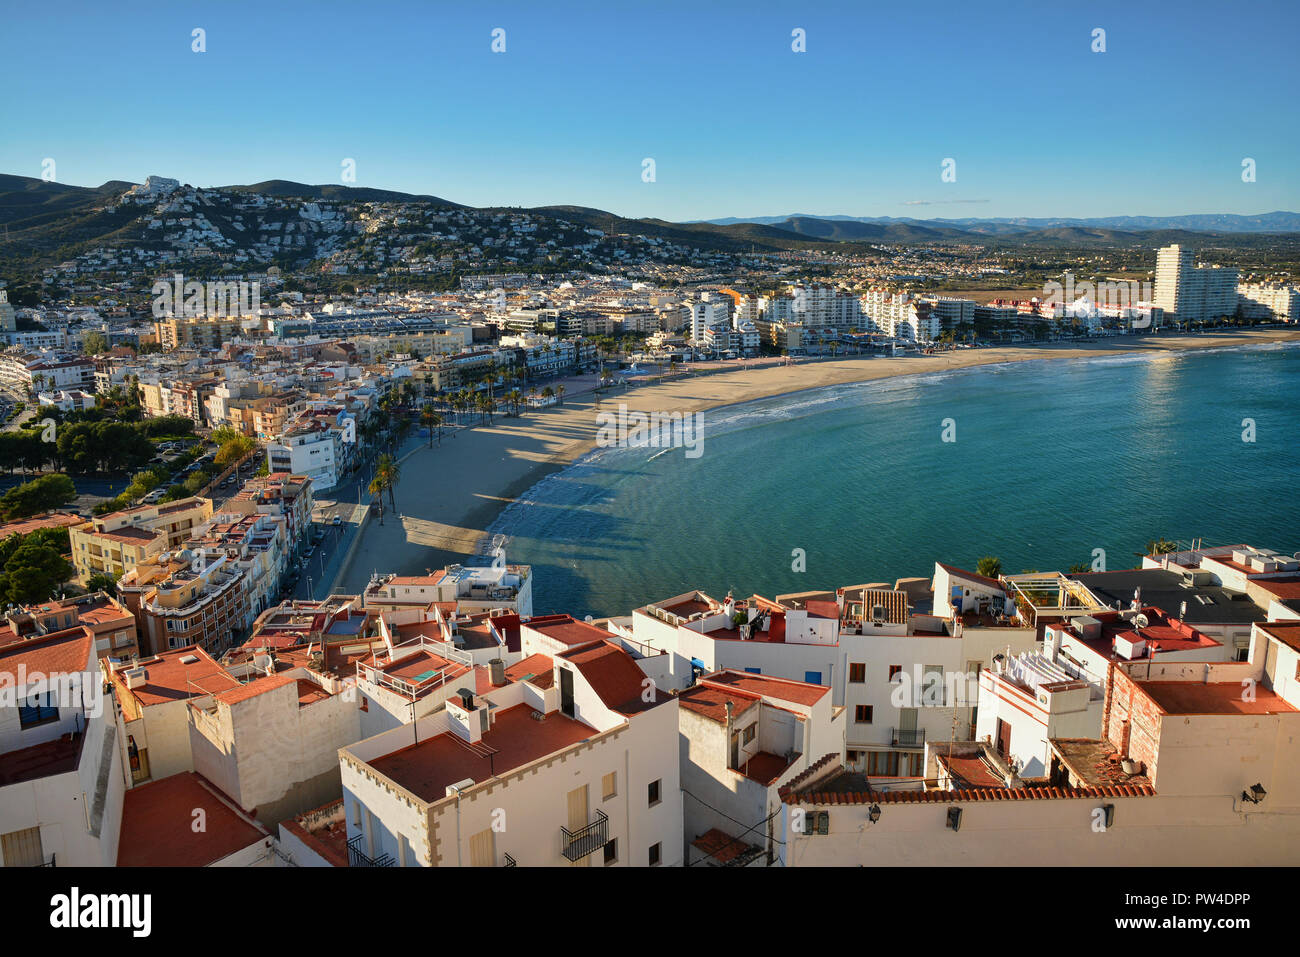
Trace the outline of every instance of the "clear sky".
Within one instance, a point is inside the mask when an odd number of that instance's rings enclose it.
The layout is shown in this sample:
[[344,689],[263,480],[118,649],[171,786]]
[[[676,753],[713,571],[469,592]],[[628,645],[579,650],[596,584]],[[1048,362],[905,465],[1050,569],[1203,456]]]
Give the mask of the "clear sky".
[[[1295,51],[1300,2],[976,2],[969,0],[822,3],[712,0],[465,2],[243,2],[10,2],[0,36],[5,91],[0,101],[0,171],[39,177],[45,157],[55,159],[57,181],[84,186],[159,174],[206,187],[279,179],[339,184],[343,159],[356,160],[356,185],[432,194],[474,205],[572,204],[677,220],[794,213],[932,217],[1168,215],[1300,209],[1300,59]],[[191,51],[194,28],[206,30],[206,53]],[[505,53],[492,52],[492,29],[505,29]],[[944,159],[955,159],[956,182],[940,181]],[[1256,161],[1256,182],[1242,182],[1242,160]],[[792,52],[794,29],[806,30],[806,53]],[[1105,29],[1105,53],[1092,52],[1094,28]],[[655,182],[642,182],[644,158],[655,160]]]

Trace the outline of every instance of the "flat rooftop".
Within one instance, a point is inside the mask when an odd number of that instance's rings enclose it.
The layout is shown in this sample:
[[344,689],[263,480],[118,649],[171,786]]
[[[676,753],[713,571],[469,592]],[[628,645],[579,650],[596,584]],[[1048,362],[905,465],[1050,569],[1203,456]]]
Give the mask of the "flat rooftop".
[[64,733],[52,741],[0,754],[0,787],[20,783],[76,770],[79,763],[81,746],[84,740],[84,733]]
[[1255,686],[1253,700],[1243,700],[1242,682],[1210,682],[1138,681],[1138,685],[1167,715],[1224,714],[1262,714],[1293,713],[1298,710],[1261,683]]
[[[270,837],[220,796],[215,787],[194,772],[183,772],[167,778],[130,789],[126,792],[123,806],[117,865],[122,866],[183,867],[207,866]],[[192,829],[193,811],[201,808],[205,813],[205,830],[196,833]]]
[[1163,569],[1132,569],[1106,572],[1071,574],[1067,577],[1079,582],[1111,608],[1118,602],[1126,609],[1133,599],[1135,589],[1141,588],[1141,604],[1160,608],[1172,615],[1179,615],[1182,602],[1187,602],[1187,610],[1183,620],[1192,625],[1204,623],[1227,624],[1248,624],[1266,619],[1266,613],[1242,592],[1233,591],[1215,585],[1184,586],[1181,572]]
[[482,736],[481,743],[494,751],[488,757],[486,749],[471,745],[452,730],[368,762],[373,769],[427,802],[444,799],[446,787],[466,779],[482,782],[569,747],[597,734],[595,730],[556,711],[549,714],[541,722],[532,718],[533,706],[522,704],[497,712],[492,729]]
[[1051,738],[1049,744],[1068,771],[1085,786],[1144,785],[1150,785],[1151,781],[1145,773],[1134,775],[1125,774],[1121,765],[1121,757],[1113,745],[1106,740],[1075,738]]

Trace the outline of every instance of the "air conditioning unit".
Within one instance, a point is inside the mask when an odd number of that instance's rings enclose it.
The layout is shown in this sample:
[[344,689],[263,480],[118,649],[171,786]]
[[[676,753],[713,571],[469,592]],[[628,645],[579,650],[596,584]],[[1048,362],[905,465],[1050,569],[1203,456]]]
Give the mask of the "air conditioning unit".
[[148,681],[148,673],[146,668],[135,668],[125,671],[124,674],[128,689],[133,690],[146,685]]
[[445,790],[445,796],[450,797],[474,785],[475,781],[471,778],[467,778],[447,786]]
[[1146,640],[1141,638],[1129,639],[1118,635],[1114,641],[1114,647],[1117,654],[1128,660],[1140,658],[1146,653]]

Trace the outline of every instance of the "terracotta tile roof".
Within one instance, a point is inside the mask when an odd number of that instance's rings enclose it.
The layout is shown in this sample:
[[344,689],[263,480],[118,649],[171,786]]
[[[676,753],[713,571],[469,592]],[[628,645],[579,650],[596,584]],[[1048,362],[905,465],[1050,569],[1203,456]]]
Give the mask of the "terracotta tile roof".
[[681,707],[715,722],[726,723],[726,703],[731,701],[733,708],[733,721],[761,701],[758,696],[731,689],[721,688],[701,682],[677,694]]
[[[268,834],[221,796],[215,787],[195,772],[183,772],[167,778],[130,789],[126,792],[123,806],[117,864],[121,866],[206,866],[257,843],[271,840]],[[192,827],[195,809],[203,809],[205,816],[205,830],[195,832]]]
[[554,681],[553,660],[549,655],[541,654],[534,654],[520,661],[506,669],[506,676],[511,681],[526,681],[540,689],[550,688]]
[[530,628],[562,644],[573,646],[586,644],[596,641],[602,641],[609,637],[610,632],[577,620],[568,615],[535,617],[523,623],[524,627]]
[[0,647],[0,675],[7,675],[13,687],[17,685],[19,665],[23,665],[26,673],[38,672],[47,675],[81,672],[94,667],[90,663],[93,650],[94,634],[89,628],[78,626],[29,639],[14,641]]
[[693,840],[692,845],[722,864],[727,864],[747,851],[757,847],[742,840],[736,839],[717,828],[713,828]]
[[725,687],[753,695],[781,700],[807,706],[813,706],[830,692],[830,687],[787,679],[730,670],[725,670],[701,678],[701,683]]
[[656,693],[655,700],[647,702],[642,699],[647,678],[628,653],[613,642],[603,641],[571,649],[558,656],[572,663],[579,671],[607,707],[624,714],[634,714],[658,703],[660,698]]
[[958,577],[987,585],[998,590],[1006,590],[1000,581],[957,567],[941,563],[937,563],[940,567],[946,571],[952,576]]
[[1258,626],[1259,630],[1282,642],[1296,651],[1300,651],[1300,621],[1292,621],[1290,622],[1278,622],[1262,623]]
[[[202,695],[218,693],[240,687],[240,682],[201,648],[191,646],[165,652],[153,658],[140,661],[136,664],[147,671],[146,683],[138,688],[127,690],[124,673],[126,669],[119,669],[114,675],[119,694],[132,695],[142,706],[161,705]],[[180,661],[191,656],[199,659],[191,664]]]
[[962,801],[997,801],[1069,799],[1154,796],[1156,792],[1152,786],[1115,785],[1078,788],[1057,787],[975,788],[962,790],[823,792],[782,792],[782,801],[787,804],[838,805],[925,803],[944,804]]

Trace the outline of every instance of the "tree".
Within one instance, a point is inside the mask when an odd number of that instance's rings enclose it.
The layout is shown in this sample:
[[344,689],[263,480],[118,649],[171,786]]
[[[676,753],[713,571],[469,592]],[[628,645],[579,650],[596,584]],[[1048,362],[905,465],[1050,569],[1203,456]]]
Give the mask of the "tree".
[[377,474],[369,484],[368,488],[373,500],[377,501],[379,508],[379,518],[381,527],[384,524],[383,519],[383,500],[384,484]]
[[92,356],[101,354],[109,351],[109,346],[106,336],[101,332],[93,331],[86,334],[83,340],[83,352],[87,355]]
[[1146,546],[1146,555],[1161,555],[1178,551],[1178,543],[1160,538],[1148,542]]
[[21,519],[57,508],[73,501],[77,496],[75,485],[66,474],[57,473],[52,475],[42,476],[8,490],[0,499],[0,516],[7,520]]
[[116,576],[109,574],[96,574],[91,576],[86,583],[86,589],[88,593],[92,593],[103,591],[112,594],[115,590],[117,580]]
[[375,477],[381,482],[381,496],[384,489],[388,492],[392,508],[396,512],[395,497],[395,487],[401,476],[401,468],[390,454],[382,454],[377,461]]
[[1002,566],[999,558],[992,556],[986,556],[978,560],[976,569],[977,573],[984,577],[996,579],[1002,574]]
[[0,571],[0,602],[23,605],[46,601],[60,584],[68,580],[73,574],[72,566],[55,547],[35,541],[24,541],[9,557]]

